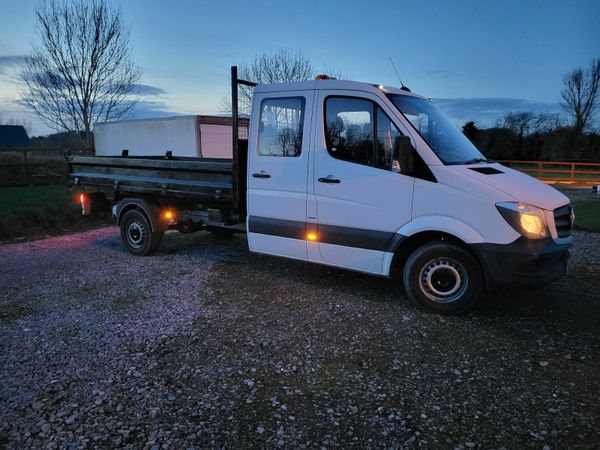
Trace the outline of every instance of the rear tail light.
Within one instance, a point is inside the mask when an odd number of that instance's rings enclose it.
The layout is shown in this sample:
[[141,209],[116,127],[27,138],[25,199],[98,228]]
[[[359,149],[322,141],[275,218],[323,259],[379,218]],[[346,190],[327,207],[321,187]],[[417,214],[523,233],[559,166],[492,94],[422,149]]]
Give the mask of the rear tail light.
[[177,221],[177,213],[175,210],[171,209],[165,209],[167,210],[163,210],[161,215],[162,215],[163,220],[169,224],[175,224]]
[[91,200],[89,196],[83,193],[80,193],[79,197],[79,201],[81,206],[82,215],[87,216],[91,215]]

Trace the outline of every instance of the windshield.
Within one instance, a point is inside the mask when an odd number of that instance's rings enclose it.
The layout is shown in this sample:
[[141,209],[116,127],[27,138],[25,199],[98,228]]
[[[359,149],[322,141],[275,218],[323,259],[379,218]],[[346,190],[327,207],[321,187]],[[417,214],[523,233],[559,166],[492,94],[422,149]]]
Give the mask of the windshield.
[[487,160],[453,123],[430,101],[422,98],[406,95],[388,95],[400,112],[407,118],[444,164],[450,165],[455,164],[468,164],[480,162],[487,162]]

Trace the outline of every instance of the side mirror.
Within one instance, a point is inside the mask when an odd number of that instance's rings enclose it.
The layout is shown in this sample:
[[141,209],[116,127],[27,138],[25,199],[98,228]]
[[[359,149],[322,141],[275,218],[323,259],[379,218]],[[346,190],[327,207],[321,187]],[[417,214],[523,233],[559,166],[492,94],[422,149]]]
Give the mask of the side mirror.
[[396,138],[394,147],[394,159],[397,159],[400,165],[400,173],[406,175],[411,175],[414,171],[414,150],[409,137],[407,136],[400,136]]

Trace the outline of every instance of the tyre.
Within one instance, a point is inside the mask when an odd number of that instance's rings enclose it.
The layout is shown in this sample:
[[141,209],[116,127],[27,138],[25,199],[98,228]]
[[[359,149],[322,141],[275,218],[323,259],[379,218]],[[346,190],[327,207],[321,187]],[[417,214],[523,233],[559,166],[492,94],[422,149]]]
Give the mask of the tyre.
[[138,209],[132,209],[124,214],[121,220],[120,229],[122,242],[125,248],[132,254],[140,256],[148,255],[154,253],[159,247],[165,232],[152,232],[150,222],[144,213]]
[[408,296],[414,303],[431,311],[443,314],[459,314],[472,307],[482,296],[484,283],[482,270],[478,261],[465,249],[455,244],[441,241],[425,244],[413,251],[405,263],[403,274],[403,279],[405,290]]

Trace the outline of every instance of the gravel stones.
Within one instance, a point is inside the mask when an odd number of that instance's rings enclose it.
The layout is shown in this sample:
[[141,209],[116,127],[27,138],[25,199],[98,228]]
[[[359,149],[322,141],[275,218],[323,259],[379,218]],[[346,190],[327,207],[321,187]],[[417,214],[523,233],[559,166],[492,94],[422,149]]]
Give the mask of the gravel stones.
[[204,232],[191,235],[167,234],[161,251],[154,257],[136,258],[122,251],[117,229],[112,227],[66,236],[0,247],[0,445],[9,448],[383,448],[593,448],[600,440],[600,413],[596,397],[600,368],[600,269],[597,262],[600,234],[576,232],[570,275],[543,290],[494,292],[470,314],[446,318],[416,309],[404,297],[394,281],[272,257],[249,254],[244,236],[223,240]]

